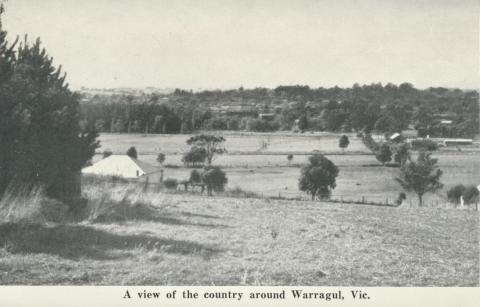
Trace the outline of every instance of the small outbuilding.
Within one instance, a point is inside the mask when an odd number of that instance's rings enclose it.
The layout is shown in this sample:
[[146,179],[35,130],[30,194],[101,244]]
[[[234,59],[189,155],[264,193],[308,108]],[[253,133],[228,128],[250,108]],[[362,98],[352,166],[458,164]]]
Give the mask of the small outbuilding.
[[389,138],[391,141],[398,142],[401,140],[401,134],[399,133],[393,133]]
[[452,139],[444,139],[442,143],[443,143],[444,146],[458,146],[467,145],[471,145],[473,144],[473,140],[471,139],[456,139],[450,138]]

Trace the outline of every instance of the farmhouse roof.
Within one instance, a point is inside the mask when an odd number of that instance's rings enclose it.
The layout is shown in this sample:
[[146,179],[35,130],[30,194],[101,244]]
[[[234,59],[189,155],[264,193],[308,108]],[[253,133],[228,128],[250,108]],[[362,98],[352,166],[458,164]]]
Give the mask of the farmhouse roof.
[[137,178],[142,176],[148,174],[156,172],[161,169],[147,163],[130,157],[126,155],[112,155],[92,165],[83,169],[82,172],[84,174],[91,174],[107,176],[118,176],[126,178]]
[[400,134],[399,133],[395,133],[391,135],[390,138],[392,140],[394,140],[398,138],[399,136],[400,138]]

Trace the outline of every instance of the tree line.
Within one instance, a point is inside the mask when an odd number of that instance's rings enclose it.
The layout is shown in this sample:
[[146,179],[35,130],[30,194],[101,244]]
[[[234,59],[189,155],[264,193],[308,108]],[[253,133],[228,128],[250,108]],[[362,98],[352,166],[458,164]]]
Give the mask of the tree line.
[[[152,94],[148,95],[84,95],[81,107],[81,118],[84,124],[94,125],[99,132],[184,133],[200,130],[230,130],[263,131],[290,130],[294,127],[301,131],[311,130],[320,131],[368,132],[375,131],[385,133],[400,132],[412,126],[418,131],[419,136],[460,137],[471,137],[479,132],[479,121],[478,92],[474,91],[436,87],[417,89],[407,82],[399,85],[379,83],[361,86],[356,84],[349,88],[311,88],[307,86],[279,86],[274,89],[261,88],[206,91],[195,92],[178,89],[167,95]],[[273,116],[266,119],[259,119],[259,113],[267,113]]]

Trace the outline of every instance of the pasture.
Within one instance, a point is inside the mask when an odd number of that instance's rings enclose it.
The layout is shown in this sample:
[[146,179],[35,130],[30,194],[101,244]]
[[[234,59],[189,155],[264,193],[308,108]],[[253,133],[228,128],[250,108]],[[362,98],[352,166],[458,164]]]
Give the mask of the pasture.
[[[301,134],[287,133],[243,133],[225,132],[227,154],[217,156],[214,160],[214,164],[225,168],[229,180],[228,188],[238,188],[267,196],[279,196],[291,198],[305,196],[298,188],[298,179],[300,172],[300,166],[306,162],[309,155],[313,150],[321,151],[340,168],[336,189],[332,192],[335,198],[347,200],[358,200],[363,197],[368,201],[393,203],[402,189],[395,179],[399,173],[399,168],[383,167],[355,134],[349,134],[350,144],[343,154],[338,145],[338,140],[341,134],[329,133]],[[188,149],[187,140],[190,135],[147,135],[101,134],[100,139],[102,147],[98,151],[107,148],[118,154],[123,154],[131,146],[136,146],[140,160],[156,165],[156,153],[163,152],[167,154],[165,164],[176,166],[176,168],[165,168],[165,178],[188,179],[191,169],[183,166],[181,153]],[[443,148],[433,155],[439,159],[439,167],[443,170],[442,182],[445,186],[434,194],[426,194],[424,199],[429,206],[443,205],[446,201],[446,190],[455,184],[476,185],[480,184],[480,152],[471,150],[454,151]],[[407,203],[415,205],[418,201],[414,193],[407,193]],[[290,164],[286,158],[287,153],[295,154]],[[269,144],[265,149],[260,149],[263,141]],[[94,157],[94,162],[102,158],[100,153]]]
[[142,219],[105,222],[83,222],[79,224],[34,224],[8,223],[0,224],[0,284],[43,285],[258,285],[367,286],[479,286],[479,212],[460,210],[390,208],[325,203],[215,197],[135,192],[123,187],[86,186],[83,191],[92,202],[109,198],[123,199],[131,192],[136,202],[149,203],[156,211]]
[[[314,150],[318,150],[325,153],[338,153],[342,151],[338,146],[338,141],[339,135],[334,133],[322,132],[300,134],[287,132],[271,133],[231,132],[222,131],[220,132],[207,132],[211,134],[223,135],[226,139],[225,146],[230,154],[240,153],[294,153],[298,152],[303,153],[308,153]],[[166,154],[180,154],[188,150],[189,146],[185,142],[192,135],[185,135],[175,134],[171,135],[165,134],[116,134],[102,133],[99,138],[102,147],[98,151],[100,152],[106,149],[110,149],[114,154],[122,154],[131,146],[135,146],[138,152],[145,155],[157,154],[159,152],[163,152]],[[356,138],[355,134],[349,133],[350,146],[344,151],[354,153],[370,153],[370,151],[365,147],[360,138]],[[267,148],[262,148],[262,144],[267,144]]]

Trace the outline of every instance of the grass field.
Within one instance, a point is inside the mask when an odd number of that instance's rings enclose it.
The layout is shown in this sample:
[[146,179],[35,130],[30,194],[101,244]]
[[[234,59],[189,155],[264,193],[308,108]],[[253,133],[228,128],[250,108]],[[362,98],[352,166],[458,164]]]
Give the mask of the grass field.
[[[327,155],[340,169],[336,188],[333,193],[337,198],[348,200],[358,200],[364,197],[369,201],[384,202],[388,199],[392,203],[402,189],[395,179],[399,173],[399,168],[382,167],[358,137],[349,133],[350,143],[344,155],[338,147],[339,134],[331,133],[297,134],[284,132],[267,134],[263,133],[245,133],[223,132],[226,139],[226,146],[228,153],[215,158],[214,164],[225,168],[229,179],[228,188],[239,187],[244,190],[271,196],[296,197],[305,196],[298,188],[299,166],[307,161],[309,154],[314,150],[319,150]],[[181,153],[189,148],[185,143],[190,135],[168,135],[102,134],[100,138],[102,147],[99,151],[109,147],[115,153],[123,154],[131,146],[136,146],[141,160],[156,165],[156,153],[162,151],[167,154],[165,163],[180,167],[165,169],[165,176],[181,180],[188,179],[191,169],[184,168],[181,159]],[[434,153],[439,160],[439,166],[443,171],[442,181],[445,187],[434,194],[425,195],[425,201],[432,206],[446,202],[446,190],[452,186],[461,183],[465,185],[478,185],[480,181],[480,151],[445,151]],[[407,193],[407,202],[417,204],[417,197],[412,193]],[[294,153],[292,165],[288,164],[286,153]],[[263,140],[271,144],[264,150],[259,150]],[[101,159],[101,155],[96,155],[94,161]]]
[[[223,135],[226,139],[225,146],[229,153],[281,153],[309,152],[317,150],[327,153],[337,153],[342,151],[338,146],[339,135],[334,133],[309,133],[302,134],[285,132],[277,133],[253,133],[227,132],[223,131],[221,132],[208,132],[219,135]],[[142,134],[111,134],[105,133],[100,135],[99,139],[102,147],[97,151],[101,152],[107,148],[118,154],[124,154],[130,146],[135,146],[138,152],[143,155],[156,154],[163,152],[166,154],[180,154],[188,150],[189,146],[185,142],[192,135]],[[370,151],[365,147],[360,138],[356,137],[355,134],[349,133],[350,146],[344,151],[354,153],[370,153]],[[268,143],[267,149],[261,149],[263,143]]]
[[[85,222],[78,224],[29,224],[7,223],[0,224],[0,284],[45,285],[49,284],[142,285],[285,285],[372,286],[479,286],[479,212],[462,210],[390,208],[307,202],[225,198],[219,197],[209,198],[195,195],[141,194],[142,201],[149,200],[158,212],[145,220],[104,223]],[[120,198],[124,188],[115,190],[98,186],[85,188],[90,198],[103,198],[102,193],[109,193]]]

